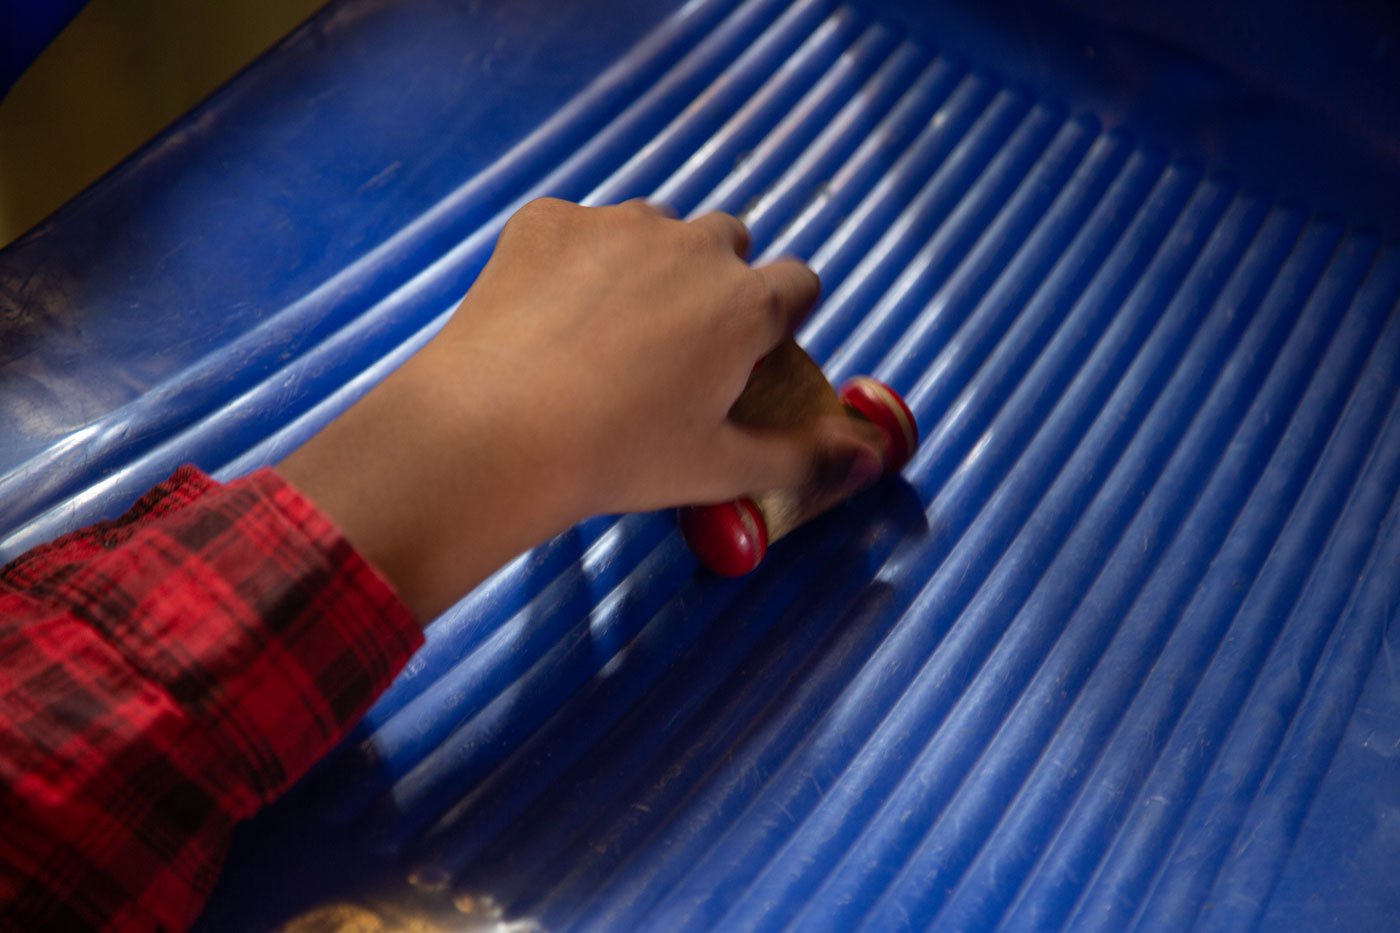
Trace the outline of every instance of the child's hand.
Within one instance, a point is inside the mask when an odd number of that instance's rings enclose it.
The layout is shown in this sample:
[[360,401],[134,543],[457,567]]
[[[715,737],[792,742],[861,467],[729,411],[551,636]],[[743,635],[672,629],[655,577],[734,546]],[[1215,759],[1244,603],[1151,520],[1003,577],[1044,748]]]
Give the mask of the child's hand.
[[281,465],[285,475],[341,524],[347,535],[391,580],[425,622],[511,557],[588,515],[718,501],[765,489],[790,486],[880,460],[876,442],[842,417],[799,432],[768,432],[737,426],[725,417],[758,359],[791,333],[819,296],[819,281],[806,266],[792,259],[753,269],[743,260],[749,235],[738,219],[716,213],[685,223],[641,202],[592,209],[546,199],[526,206],[506,225],[491,260],[448,326],[412,360]]

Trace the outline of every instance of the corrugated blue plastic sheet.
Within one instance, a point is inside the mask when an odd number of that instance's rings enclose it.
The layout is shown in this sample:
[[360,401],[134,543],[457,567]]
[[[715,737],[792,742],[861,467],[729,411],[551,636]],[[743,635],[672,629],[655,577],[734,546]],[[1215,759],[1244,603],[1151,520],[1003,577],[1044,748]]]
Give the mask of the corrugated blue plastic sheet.
[[[1400,601],[1400,253],[1382,228],[1310,210],[1305,187],[1282,200],[1192,155],[1172,154],[1126,117],[1107,132],[1073,86],[1011,80],[954,52],[960,39],[851,5],[781,0],[655,6],[425,3],[339,2],[108,179],[0,258],[4,554],[115,510],[185,459],[230,476],[274,460],[378,380],[432,333],[482,265],[504,216],[543,192],[600,204],[645,194],[690,211],[741,211],[763,257],[796,252],[820,270],[827,296],[799,337],[834,379],[872,372],[906,395],[926,438],[903,483],[889,481],[785,541],[752,578],[726,582],[697,571],[665,514],[592,520],[512,563],[429,629],[428,644],[347,743],[281,803],[242,831],[205,923],[211,929],[258,928],[322,901],[443,887],[479,920],[489,904],[552,929],[1148,928],[1393,929],[1400,907],[1400,676],[1395,618]],[[1395,204],[1395,174],[1373,183],[1373,206]]]

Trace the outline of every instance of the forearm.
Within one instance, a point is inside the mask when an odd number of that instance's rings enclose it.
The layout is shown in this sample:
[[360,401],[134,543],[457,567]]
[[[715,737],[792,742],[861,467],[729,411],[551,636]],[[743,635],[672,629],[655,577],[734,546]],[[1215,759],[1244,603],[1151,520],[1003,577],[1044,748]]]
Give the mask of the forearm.
[[[530,431],[540,429],[492,370],[496,364],[491,359],[472,359],[441,345],[430,346],[280,464],[277,471],[327,514],[366,558],[386,576],[423,625],[427,623],[511,558],[585,518],[568,464],[550,463],[539,453],[546,448]],[[475,370],[470,379],[461,375],[464,366]]]

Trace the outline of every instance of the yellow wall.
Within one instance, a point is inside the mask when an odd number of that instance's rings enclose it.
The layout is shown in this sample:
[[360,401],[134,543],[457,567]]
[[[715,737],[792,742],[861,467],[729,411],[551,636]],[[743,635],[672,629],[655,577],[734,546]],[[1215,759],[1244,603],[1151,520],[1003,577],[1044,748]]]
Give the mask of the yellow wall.
[[0,246],[25,232],[210,93],[236,71],[299,24],[326,0],[93,0],[0,102]]

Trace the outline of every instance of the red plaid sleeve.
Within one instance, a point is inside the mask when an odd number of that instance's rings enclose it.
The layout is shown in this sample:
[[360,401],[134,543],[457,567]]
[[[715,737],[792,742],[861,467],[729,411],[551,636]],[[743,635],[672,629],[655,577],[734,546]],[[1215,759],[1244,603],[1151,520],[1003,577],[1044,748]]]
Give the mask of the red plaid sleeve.
[[0,929],[184,929],[192,923],[215,882],[231,826],[280,794],[341,738],[422,641],[418,625],[390,587],[312,505],[270,470],[224,485],[187,466],[147,494],[123,517],[66,536],[0,568]]

